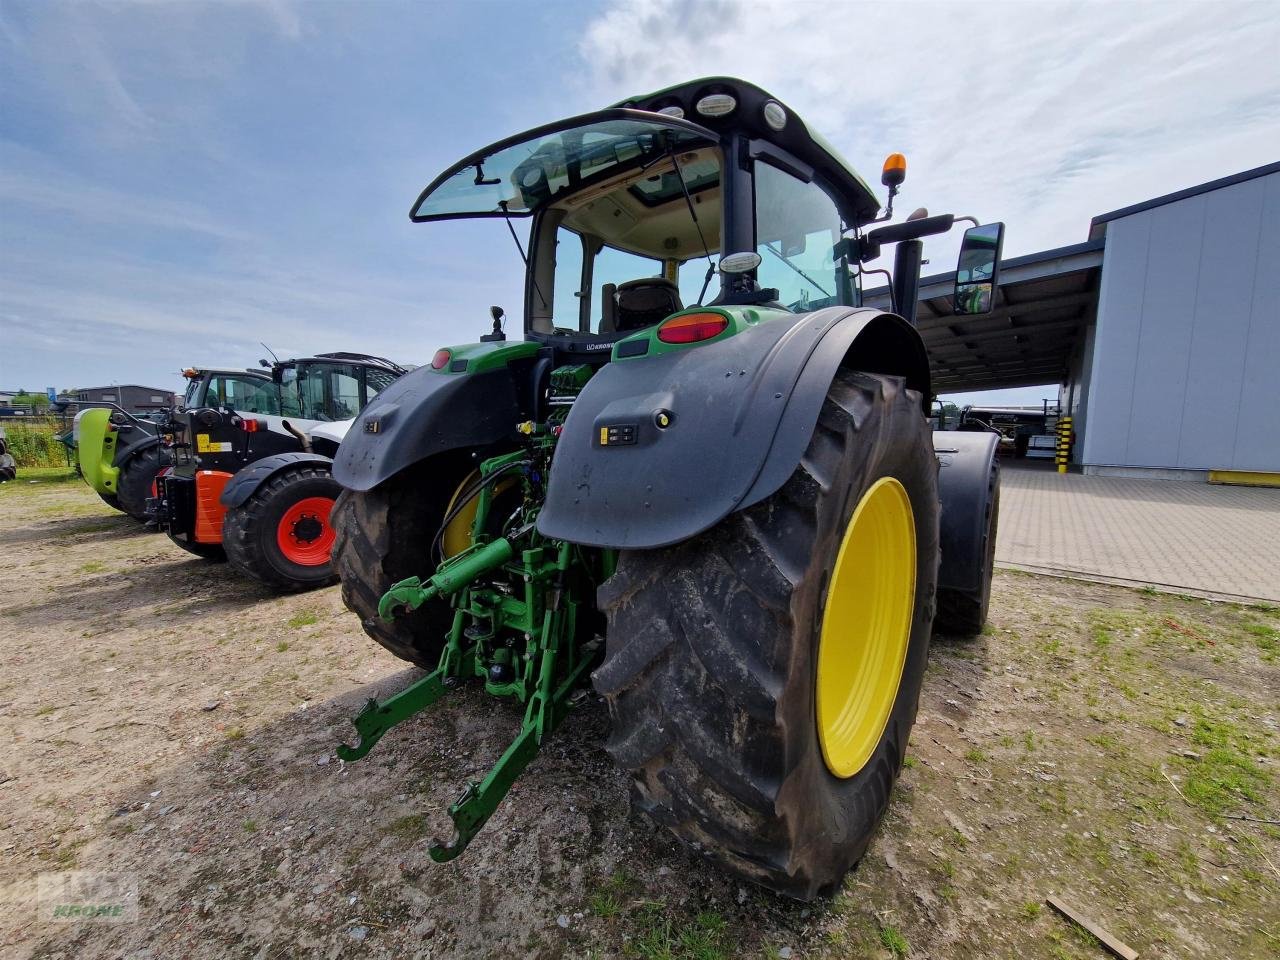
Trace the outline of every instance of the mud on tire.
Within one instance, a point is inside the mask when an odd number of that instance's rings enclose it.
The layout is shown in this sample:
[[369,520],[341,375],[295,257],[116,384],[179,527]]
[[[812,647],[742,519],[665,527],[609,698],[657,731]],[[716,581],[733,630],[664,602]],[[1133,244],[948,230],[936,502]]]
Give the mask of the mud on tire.
[[[790,479],[775,494],[688,541],[665,549],[622,553],[616,575],[599,590],[599,601],[608,618],[606,660],[594,675],[595,686],[607,699],[612,722],[608,751],[633,778],[632,803],[709,858],[749,879],[802,900],[832,891],[863,854],[888,802],[914,720],[928,649],[937,571],[938,517],[937,466],[919,398],[896,378],[840,371],[828,393],[807,451]],[[895,477],[909,495],[916,537],[915,593],[904,669],[885,730],[866,765],[846,780],[832,775],[823,760],[815,713],[816,662],[827,584],[853,509],[876,479]]]

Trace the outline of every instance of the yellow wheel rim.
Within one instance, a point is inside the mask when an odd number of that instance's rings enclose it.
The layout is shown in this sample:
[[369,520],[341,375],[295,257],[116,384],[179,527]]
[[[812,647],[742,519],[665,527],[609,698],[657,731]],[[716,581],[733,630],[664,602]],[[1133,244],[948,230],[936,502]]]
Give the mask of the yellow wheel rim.
[[[441,538],[442,553],[445,558],[453,556],[470,546],[472,542],[472,529],[478,507],[478,495],[473,495],[446,527]],[[446,515],[454,510],[459,498],[472,483],[479,478],[479,471],[472,470],[462,481],[455,490],[449,501],[445,511]]]
[[[442,556],[447,559],[470,547],[473,541],[472,531],[479,503],[479,492],[471,496],[445,528],[441,540]],[[479,470],[474,470],[463,479],[455,490],[449,501],[445,511],[446,516],[453,511],[463,493],[480,478]],[[509,477],[498,481],[494,489],[495,496],[512,487],[517,482]]]
[[885,476],[872,485],[858,504],[844,534],[829,586],[819,642],[816,690],[816,711],[819,736],[826,766],[836,777],[850,778],[865,766],[881,740],[897,695],[905,663],[914,606],[916,559],[914,520],[909,497],[899,480]]

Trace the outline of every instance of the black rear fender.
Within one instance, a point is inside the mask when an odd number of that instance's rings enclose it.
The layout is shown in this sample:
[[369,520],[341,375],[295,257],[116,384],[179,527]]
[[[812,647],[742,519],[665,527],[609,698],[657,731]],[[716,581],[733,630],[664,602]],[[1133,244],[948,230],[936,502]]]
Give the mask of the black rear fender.
[[[657,547],[679,542],[707,529],[731,512],[748,507],[775,492],[789,479],[807,446],[836,370],[842,366],[869,372],[902,376],[909,388],[920,392],[923,416],[930,397],[927,355],[917,332],[901,318],[866,308],[835,307],[762,323],[723,341],[654,356],[612,362],[591,379],[571,409],[552,464],[547,500],[537,524],[545,536],[591,545],[628,549]],[[658,426],[658,413],[670,416],[670,427]],[[622,443],[608,443],[610,427]]]
[[238,507],[247,501],[262,484],[281,471],[293,468],[300,464],[319,465],[329,468],[333,462],[330,458],[317,453],[291,452],[271,456],[258,460],[238,471],[234,475],[226,484],[220,497],[220,501],[227,509]]
[[529,376],[529,364],[512,364],[505,368],[474,374],[445,374],[423,366],[401,377],[374,398],[355,421],[337,450],[332,473],[341,486],[357,491],[368,491],[405,469],[434,455],[460,449],[486,446],[514,437],[516,425],[529,416],[519,399],[530,392],[520,389]]
[[967,594],[982,589],[986,554],[987,508],[997,483],[999,466],[996,456],[1000,436],[992,432],[937,431],[933,435],[934,450],[939,462],[939,494],[941,503],[940,540],[941,557],[938,581],[938,588]]

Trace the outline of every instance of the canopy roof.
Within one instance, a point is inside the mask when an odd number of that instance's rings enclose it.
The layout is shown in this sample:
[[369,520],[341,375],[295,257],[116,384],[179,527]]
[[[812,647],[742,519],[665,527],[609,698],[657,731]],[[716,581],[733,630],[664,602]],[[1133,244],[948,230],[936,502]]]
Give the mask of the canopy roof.
[[[1062,382],[1067,376],[1073,352],[1083,341],[1085,328],[1095,317],[1104,241],[1100,239],[1001,261],[1000,281],[990,314],[979,316],[955,316],[953,294],[955,271],[921,278],[917,323],[930,357],[933,391],[937,394],[1017,387]],[[863,300],[866,305],[889,309],[889,291],[882,287],[865,292]]]

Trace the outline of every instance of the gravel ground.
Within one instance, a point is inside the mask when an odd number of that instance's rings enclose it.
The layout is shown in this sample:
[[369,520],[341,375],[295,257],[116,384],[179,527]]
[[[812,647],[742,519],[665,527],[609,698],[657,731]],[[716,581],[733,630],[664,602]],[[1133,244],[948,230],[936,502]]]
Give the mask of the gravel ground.
[[[45,479],[0,486],[0,635],[7,665],[0,677],[0,731],[9,747],[0,763],[0,952],[6,957],[625,957],[708,960],[725,957],[1103,957],[1093,939],[1041,904],[1058,893],[1147,957],[1275,957],[1280,946],[1280,818],[1280,615],[1273,608],[1236,606],[1009,572],[998,575],[987,634],[970,642],[936,638],[918,723],[890,813],[867,857],[834,899],[808,905],[788,902],[719,874],[627,808],[627,784],[601,749],[608,716],[590,697],[553,737],[467,852],[449,865],[431,863],[426,846],[448,825],[444,811],[468,779],[479,779],[518,727],[518,712],[468,689],[391,733],[366,760],[347,766],[333,754],[363,700],[396,691],[418,675],[366,638],[333,589],[279,598],[187,554],[102,504],[80,482]],[[57,921],[38,909],[40,882],[65,870],[107,874],[137,885],[137,914]]]

